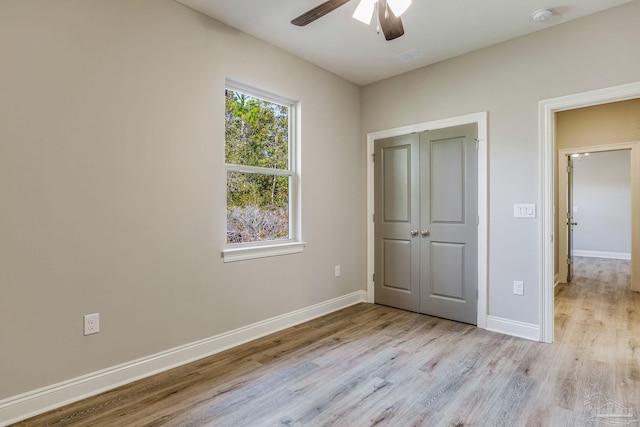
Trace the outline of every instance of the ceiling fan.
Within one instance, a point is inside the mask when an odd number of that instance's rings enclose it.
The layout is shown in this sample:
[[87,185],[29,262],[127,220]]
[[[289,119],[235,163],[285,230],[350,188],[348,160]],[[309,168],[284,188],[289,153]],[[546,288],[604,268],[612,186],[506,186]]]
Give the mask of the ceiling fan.
[[[401,36],[405,33],[400,16],[404,13],[411,3],[411,0],[360,0],[360,1],[353,15],[354,18],[368,25],[370,24],[375,11],[377,10],[378,22],[379,24],[377,28],[378,33],[382,29],[386,40],[392,40]],[[292,20],[291,23],[298,26],[304,26],[318,19],[350,1],[351,0],[328,0],[323,3]]]

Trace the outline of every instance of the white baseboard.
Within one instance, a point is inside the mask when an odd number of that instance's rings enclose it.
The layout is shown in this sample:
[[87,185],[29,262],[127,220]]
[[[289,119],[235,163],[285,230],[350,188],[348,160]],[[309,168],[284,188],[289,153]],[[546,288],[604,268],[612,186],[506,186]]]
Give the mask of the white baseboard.
[[364,290],[353,293],[298,310],[192,343],[69,380],[5,399],[0,400],[0,426],[4,426],[86,398],[151,375],[212,355],[247,342],[310,320],[367,300],[367,294]]
[[604,258],[614,259],[629,260],[631,259],[631,253],[613,252],[596,251],[580,250],[573,250],[572,253],[573,256],[585,257]]
[[557,273],[555,273],[554,278],[554,288],[560,283],[559,280],[559,274]]
[[523,338],[534,341],[541,341],[540,330],[539,325],[532,324],[491,316],[487,316],[487,327],[486,329],[491,331]]

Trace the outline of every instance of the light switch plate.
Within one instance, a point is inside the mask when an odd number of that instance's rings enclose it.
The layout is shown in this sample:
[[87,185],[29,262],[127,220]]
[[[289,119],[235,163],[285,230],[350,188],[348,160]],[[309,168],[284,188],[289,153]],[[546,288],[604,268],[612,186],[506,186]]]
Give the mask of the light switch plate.
[[536,218],[536,204],[514,204],[514,217],[519,218]]

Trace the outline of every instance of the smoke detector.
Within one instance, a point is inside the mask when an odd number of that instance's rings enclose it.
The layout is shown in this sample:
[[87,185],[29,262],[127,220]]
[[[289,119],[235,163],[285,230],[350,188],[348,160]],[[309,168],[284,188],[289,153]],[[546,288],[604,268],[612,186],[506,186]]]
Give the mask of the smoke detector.
[[550,9],[539,9],[532,14],[532,20],[535,22],[541,23],[547,21],[553,15],[553,11]]

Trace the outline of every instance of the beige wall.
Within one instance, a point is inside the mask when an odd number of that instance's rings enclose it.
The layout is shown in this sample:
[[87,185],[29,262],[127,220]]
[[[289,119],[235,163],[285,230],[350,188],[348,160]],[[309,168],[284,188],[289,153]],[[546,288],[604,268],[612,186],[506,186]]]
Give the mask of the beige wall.
[[[365,288],[366,188],[364,133],[480,111],[489,111],[490,220],[489,315],[534,324],[539,321],[539,220],[513,220],[512,203],[539,202],[538,100],[636,81],[640,75],[639,1],[368,86],[362,89],[273,47],[220,24],[170,0],[3,0],[0,4],[0,347],[0,399],[201,339]],[[303,254],[224,264],[219,255],[224,242],[223,89],[226,76],[302,102],[303,237],[308,244]],[[101,334],[82,337],[82,314],[101,312]],[[525,280],[525,297],[513,296],[512,280]],[[342,278],[333,278],[333,265],[342,265]]]
[[[365,133],[482,111],[489,112],[489,265],[488,314],[492,317],[540,325],[541,242],[540,211],[536,219],[513,218],[513,203],[539,203],[542,194],[540,170],[539,101],[637,81],[640,77],[640,27],[636,18],[640,15],[640,0],[545,30],[364,87],[363,92],[363,129]],[[513,280],[524,280],[524,296],[513,295]]]
[[[2,0],[0,6],[0,399],[195,341],[366,288],[365,271],[365,146],[361,143],[360,88],[280,50],[216,22],[172,0]],[[300,254],[223,264],[220,253],[225,241],[224,98],[225,76],[302,102],[302,235],[308,247]],[[101,314],[101,333],[82,337],[82,315],[95,312]],[[335,264],[342,265],[342,277],[334,278]]]
[[624,101],[571,110],[563,111],[556,113],[556,149],[574,148],[588,146],[635,141],[640,141],[640,98]]
[[[563,111],[556,113],[556,150],[571,148],[576,148],[636,141],[640,141],[640,98],[624,101],[571,110]],[[555,272],[558,273],[560,259],[565,260],[566,246],[559,248],[559,242],[564,239],[559,238],[555,239]],[[555,176],[556,189],[555,194],[555,207],[559,206],[559,197],[565,197],[566,188],[561,188],[561,182],[558,178],[558,171],[556,167]],[[564,221],[564,214],[556,210],[555,225],[555,234],[560,237],[558,233],[566,233],[566,227],[559,228],[560,217]],[[566,277],[559,277],[560,282],[564,281]]]

